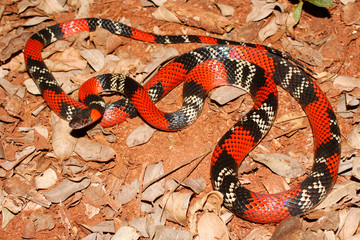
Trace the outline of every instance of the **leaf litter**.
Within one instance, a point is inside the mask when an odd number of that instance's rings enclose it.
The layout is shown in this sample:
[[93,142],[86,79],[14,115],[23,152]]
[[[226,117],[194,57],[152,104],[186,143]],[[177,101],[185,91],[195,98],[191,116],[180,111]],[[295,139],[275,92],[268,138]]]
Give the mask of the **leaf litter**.
[[[208,1],[182,3],[166,1],[155,1],[160,8],[153,5],[143,8],[134,0],[122,5],[107,2],[94,4],[86,1],[22,1],[15,2],[5,1],[1,7],[0,42],[1,59],[4,64],[0,66],[0,93],[3,99],[0,122],[3,150],[0,163],[0,196],[2,220],[1,235],[6,237],[46,239],[52,236],[61,236],[65,239],[79,238],[88,239],[191,239],[198,234],[200,239],[271,239],[289,239],[291,235],[303,239],[356,239],[359,235],[359,178],[360,174],[359,139],[359,62],[356,55],[359,50],[356,9],[360,6],[358,2],[345,1],[330,8],[331,18],[324,18],[304,12],[299,24],[294,29],[289,12],[292,6],[289,2],[266,1],[225,2],[213,4]],[[315,209],[301,217],[290,218],[277,225],[258,225],[239,219],[221,207],[221,197],[211,192],[208,169],[210,158],[207,150],[252,104],[251,99],[239,92],[228,100],[228,89],[213,100],[222,103],[204,107],[203,113],[193,126],[176,133],[153,132],[144,138],[136,139],[131,149],[125,143],[141,120],[135,118],[110,129],[78,134],[69,129],[67,123],[57,119],[44,104],[25,69],[22,51],[29,36],[40,29],[53,23],[52,18],[59,22],[75,18],[74,8],[79,9],[76,16],[94,16],[98,13],[103,17],[122,21],[135,27],[160,34],[197,34],[220,33],[226,38],[266,44],[281,50],[313,67],[316,72],[328,72],[328,78],[321,78],[317,81],[337,111],[343,138],[343,158],[341,162],[339,180],[326,200]],[[86,79],[99,73],[116,72],[128,75],[140,81],[166,59],[195,48],[196,44],[189,46],[157,46],[122,38],[98,30],[94,33],[78,35],[72,39],[56,42],[43,51],[43,56],[51,70],[67,92],[76,97],[78,87]],[[242,167],[241,181],[253,190],[265,192],[279,191],[271,185],[286,189],[299,182],[289,180],[312,167],[312,136],[307,121],[296,102],[280,90],[280,122],[276,122],[272,130],[253,154],[271,159],[274,153],[288,165],[276,163],[281,168],[295,170],[296,174],[270,169],[248,157]],[[173,111],[181,104],[180,90],[176,89],[170,98],[158,103],[162,109]],[[178,20],[164,18],[161,22],[152,15],[162,10]],[[240,27],[247,30],[237,39],[236,29]],[[153,162],[163,165],[149,174]],[[194,163],[193,157],[203,154],[205,158]],[[105,96],[109,103],[120,96]],[[208,228],[214,221],[219,228]],[[273,175],[271,170],[282,176]]]

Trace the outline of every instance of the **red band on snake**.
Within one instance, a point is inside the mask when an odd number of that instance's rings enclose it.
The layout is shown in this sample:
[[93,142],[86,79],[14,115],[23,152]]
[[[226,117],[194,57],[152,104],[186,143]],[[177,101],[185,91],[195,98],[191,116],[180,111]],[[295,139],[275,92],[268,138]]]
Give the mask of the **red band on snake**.
[[[277,222],[289,216],[294,216],[307,211],[315,206],[326,197],[336,181],[340,155],[340,133],[336,118],[331,106],[324,94],[311,78],[302,70],[303,66],[293,59],[277,50],[264,46],[193,35],[157,35],[141,31],[111,20],[90,18],[75,20],[51,26],[36,33],[28,40],[24,51],[26,64],[30,73],[50,108],[58,115],[70,121],[76,120],[73,126],[87,122],[81,118],[85,116],[94,121],[101,117],[100,124],[105,127],[117,124],[129,117],[134,117],[139,113],[146,122],[160,129],[171,131],[183,128],[194,122],[201,110],[205,96],[212,88],[224,85],[232,85],[243,89],[250,93],[254,101],[254,106],[244,118],[233,126],[221,139],[214,150],[211,162],[211,175],[213,187],[224,195],[224,205],[241,217],[256,222]],[[217,44],[193,50],[174,59],[161,68],[143,87],[131,79],[120,74],[107,74],[92,78],[81,87],[80,100],[95,106],[89,109],[84,103],[74,100],[61,89],[41,58],[42,48],[55,41],[82,31],[94,31],[97,27],[104,28],[115,34],[147,42],[164,44],[197,42],[202,43]],[[305,180],[297,186],[285,192],[274,194],[263,194],[251,192],[242,186],[238,180],[237,173],[238,167],[246,155],[258,144],[268,131],[275,117],[277,106],[277,92],[276,85],[283,87],[298,101],[308,116],[314,135],[315,154],[313,168]],[[184,103],[182,108],[174,113],[163,113],[152,104],[160,99],[181,82],[184,82]],[[122,92],[127,98],[103,107],[100,99],[92,99],[93,93],[115,90]],[[297,67],[293,63],[301,66]]]

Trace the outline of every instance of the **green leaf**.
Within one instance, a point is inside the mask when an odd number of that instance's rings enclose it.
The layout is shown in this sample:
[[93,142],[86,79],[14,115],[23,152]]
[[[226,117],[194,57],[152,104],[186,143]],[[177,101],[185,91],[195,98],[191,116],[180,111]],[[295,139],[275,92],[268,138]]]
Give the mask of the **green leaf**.
[[293,15],[296,25],[299,22],[302,10],[303,4],[303,2],[301,1],[296,5],[294,6],[293,11]]
[[319,7],[329,7],[333,6],[332,1],[330,0],[305,0]]

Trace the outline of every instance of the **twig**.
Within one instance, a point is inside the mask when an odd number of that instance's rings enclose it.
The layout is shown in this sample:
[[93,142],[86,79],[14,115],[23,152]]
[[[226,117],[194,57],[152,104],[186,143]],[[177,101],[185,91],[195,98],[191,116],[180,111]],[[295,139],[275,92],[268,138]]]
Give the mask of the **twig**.
[[[206,152],[192,159],[186,163],[185,164],[184,166],[194,161],[199,158],[200,158],[198,161],[188,172],[177,184],[173,189],[171,189],[167,195],[165,200],[164,201],[164,205],[162,208],[161,213],[161,217],[162,217],[166,206],[169,199],[171,195],[181,184],[194,170],[202,161],[208,154],[212,152],[215,146],[208,148],[208,150]],[[178,169],[183,166],[180,166],[176,169]]]
[[272,140],[283,136],[293,132],[301,130],[307,127],[308,126],[304,126],[305,125],[292,129],[290,129],[290,130],[283,133],[277,135],[267,140],[267,141],[271,141]]
[[[211,152],[213,148],[209,148],[208,151],[207,151],[180,165],[169,171],[147,183],[145,185],[142,189],[142,193],[143,192],[151,185],[158,181],[174,172],[183,167],[191,163],[196,160],[196,159],[201,158],[199,162],[194,166],[196,167],[205,157],[206,156]],[[194,170],[192,168],[192,170],[190,172]]]

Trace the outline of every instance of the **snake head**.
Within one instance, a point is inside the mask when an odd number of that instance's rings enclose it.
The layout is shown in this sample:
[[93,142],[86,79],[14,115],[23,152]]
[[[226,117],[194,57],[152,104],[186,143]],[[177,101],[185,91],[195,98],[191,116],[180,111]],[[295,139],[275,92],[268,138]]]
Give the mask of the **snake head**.
[[94,109],[85,108],[83,109],[82,109],[75,115],[71,121],[70,120],[69,126],[74,129],[81,129],[86,127],[92,124],[98,120],[102,117],[102,115],[98,110]]

